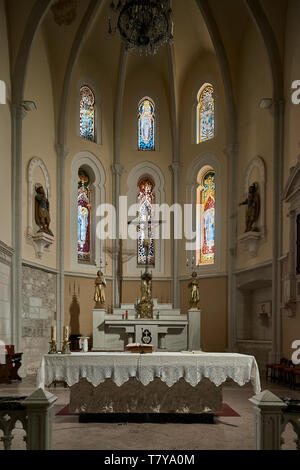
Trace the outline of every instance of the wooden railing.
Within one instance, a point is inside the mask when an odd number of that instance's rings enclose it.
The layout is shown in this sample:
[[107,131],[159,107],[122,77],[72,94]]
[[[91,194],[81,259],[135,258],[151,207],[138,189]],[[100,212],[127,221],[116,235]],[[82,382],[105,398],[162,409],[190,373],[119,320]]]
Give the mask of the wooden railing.
[[3,432],[3,436],[0,439],[4,446],[4,450],[11,450],[12,444],[14,438],[13,433],[17,422],[21,423],[26,435],[24,438],[27,450],[51,450],[52,420],[52,407],[57,399],[54,395],[39,389],[28,397],[0,397],[0,428]]
[[290,422],[297,436],[295,440],[297,450],[300,450],[300,400],[284,399],[284,400],[278,397],[268,390],[266,390],[250,399],[250,402],[254,403],[255,417],[255,428],[256,450],[281,450],[285,440],[281,437]]

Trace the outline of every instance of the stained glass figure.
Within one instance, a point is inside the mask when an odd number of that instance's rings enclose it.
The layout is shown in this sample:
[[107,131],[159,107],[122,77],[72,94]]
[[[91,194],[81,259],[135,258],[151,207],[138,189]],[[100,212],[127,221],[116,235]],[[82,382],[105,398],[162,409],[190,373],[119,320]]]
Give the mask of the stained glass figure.
[[81,96],[80,104],[80,137],[89,140],[93,142],[95,141],[95,98],[94,94],[91,89],[87,86],[82,86],[80,90],[80,98]]
[[77,212],[78,216],[78,245],[77,249],[78,253],[78,260],[83,261],[90,261],[91,257],[91,212],[90,189],[90,180],[88,174],[84,170],[80,169],[78,174],[79,178],[78,185],[78,202],[77,204],[78,208]]
[[138,199],[138,204],[139,208],[138,213],[138,265],[147,265],[146,252],[144,245],[144,240],[148,238],[150,242],[148,258],[148,265],[155,265],[155,244],[153,234],[153,206],[155,198],[153,191],[154,189],[154,184],[150,178],[145,178],[140,181],[138,186],[139,190]]
[[209,265],[214,264],[215,260],[215,172],[210,170],[204,175],[200,189],[200,248],[197,252],[197,265]]
[[146,98],[140,102],[139,107],[138,130],[138,146],[139,150],[155,150],[155,108],[154,104],[150,99]]
[[197,144],[214,138],[215,134],[215,109],[214,90],[213,86],[209,84],[205,84],[200,90],[198,95],[197,118]]

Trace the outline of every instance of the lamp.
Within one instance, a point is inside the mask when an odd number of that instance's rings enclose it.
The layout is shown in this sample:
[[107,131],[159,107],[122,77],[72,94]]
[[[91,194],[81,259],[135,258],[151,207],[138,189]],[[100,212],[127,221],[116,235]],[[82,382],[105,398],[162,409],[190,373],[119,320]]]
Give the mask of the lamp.
[[269,109],[273,104],[273,99],[271,98],[265,98],[261,99],[261,100],[259,104],[259,107],[262,109]]
[[112,0],[110,7],[114,14],[119,13],[118,19],[115,27],[112,26],[111,17],[108,21],[108,34],[112,35],[118,30],[123,41],[128,49],[135,48],[141,53],[154,55],[160,46],[167,43],[172,43],[173,39],[173,23],[171,19],[172,10],[170,4],[170,0],[119,0],[117,4]]
[[37,107],[34,101],[24,101],[21,103],[21,107],[27,112],[33,111],[37,110]]

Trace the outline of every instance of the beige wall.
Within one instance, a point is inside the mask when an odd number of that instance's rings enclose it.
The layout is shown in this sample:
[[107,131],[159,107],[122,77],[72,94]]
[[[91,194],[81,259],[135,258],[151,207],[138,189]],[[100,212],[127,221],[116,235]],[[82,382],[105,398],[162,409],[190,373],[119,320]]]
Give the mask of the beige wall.
[[[221,207],[217,207],[220,217],[219,232],[217,236],[221,238],[220,249],[220,265],[217,270],[220,272],[226,272],[227,268],[227,193],[228,188],[227,181],[228,176],[226,148],[226,133],[224,95],[223,85],[215,55],[209,54],[203,54],[193,63],[188,72],[186,81],[182,90],[180,105],[180,148],[181,170],[179,191],[182,204],[189,203],[189,180],[191,171],[198,158],[210,154],[218,159],[220,171],[220,183],[221,187],[215,189],[222,192],[220,197]],[[195,117],[196,113],[197,94],[201,86],[206,82],[212,83],[215,87],[216,125],[216,134],[214,139],[198,144],[195,143],[195,133],[193,129],[196,125]],[[188,271],[186,265],[187,254],[185,250],[185,240],[181,245],[181,254],[180,275],[187,275]],[[206,266],[201,269],[201,274],[205,275],[207,271]]]
[[[44,32],[41,28],[35,38],[32,49],[28,66],[26,83],[24,97],[25,100],[31,100],[35,102],[38,110],[29,112],[23,122],[23,175],[22,198],[22,214],[23,239],[22,254],[24,260],[38,263],[48,267],[56,268],[56,243],[50,247],[50,252],[44,254],[42,260],[36,259],[34,248],[26,242],[25,234],[27,229],[28,169],[29,162],[32,158],[37,157],[43,161],[47,169],[50,178],[51,194],[49,198],[50,207],[51,223],[50,227],[56,238],[57,233],[56,228],[56,200],[57,188],[55,140],[55,128],[53,104],[53,93],[50,69],[45,43]],[[45,180],[33,182],[40,183],[45,187]],[[64,187],[60,189],[64,192]],[[41,173],[38,177],[42,178]]]
[[[272,204],[273,184],[272,179],[273,169],[272,165],[273,157],[273,118],[269,110],[259,108],[260,99],[265,98],[272,98],[273,93],[270,69],[267,55],[263,44],[252,21],[244,34],[244,39],[241,45],[240,54],[239,82],[237,98],[238,128],[239,155],[238,170],[238,202],[245,201],[244,183],[246,171],[252,159],[258,156],[262,157],[266,166],[266,226],[267,232],[265,242],[260,242],[257,256],[253,259],[248,251],[238,242],[237,260],[236,267],[240,269],[266,262],[272,258],[272,217],[273,209]],[[238,215],[238,237],[244,233],[245,227],[245,206],[236,208]]]
[[[92,337],[93,329],[93,309],[95,304],[94,300],[94,286],[95,278],[87,278],[71,276],[65,276],[65,325],[71,325],[71,334],[80,334]],[[107,306],[111,307],[111,281],[107,281],[106,296]]]
[[[216,278],[202,279],[199,280],[199,284],[200,298],[199,307],[202,311],[201,324],[201,343],[203,351],[212,352],[225,352],[227,345],[227,277],[214,277]],[[182,313],[187,313],[189,306],[189,300],[190,290],[188,286],[190,281],[183,281],[180,283],[181,297],[181,307]]]
[[0,165],[1,169],[0,176],[0,198],[3,211],[3,217],[0,227],[0,240],[11,247],[12,245],[12,208],[11,167],[12,163],[11,156],[11,119],[10,108],[11,92],[9,51],[6,22],[6,18],[3,0],[0,0],[0,54],[1,58],[0,65],[0,80],[5,81],[7,92],[7,100],[6,104],[0,104],[0,139],[1,143],[0,148]]

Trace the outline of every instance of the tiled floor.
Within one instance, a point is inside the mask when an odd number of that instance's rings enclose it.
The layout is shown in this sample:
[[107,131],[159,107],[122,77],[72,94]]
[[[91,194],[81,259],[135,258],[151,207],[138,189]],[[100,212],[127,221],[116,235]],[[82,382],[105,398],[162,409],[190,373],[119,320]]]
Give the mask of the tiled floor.
[[[228,383],[223,386],[223,401],[229,404],[242,417],[220,417],[215,425],[205,424],[130,424],[101,423],[79,424],[77,416],[53,416],[53,449],[60,450],[155,450],[250,450],[255,448],[253,405],[247,400],[253,396],[253,390],[251,384],[241,387],[233,383]],[[21,395],[28,395],[35,390],[35,377],[28,377],[19,384],[6,385],[0,384],[0,396]],[[278,396],[283,397],[287,396],[300,399],[300,391],[290,391],[287,387],[264,382],[261,388],[270,390]],[[59,386],[48,390],[58,397],[54,409],[55,413],[68,403],[69,397],[69,390]],[[13,449],[26,449],[22,438],[24,434],[20,425],[15,431],[15,438],[13,444]],[[289,425],[284,435],[285,441],[284,448],[295,449],[294,434]]]

